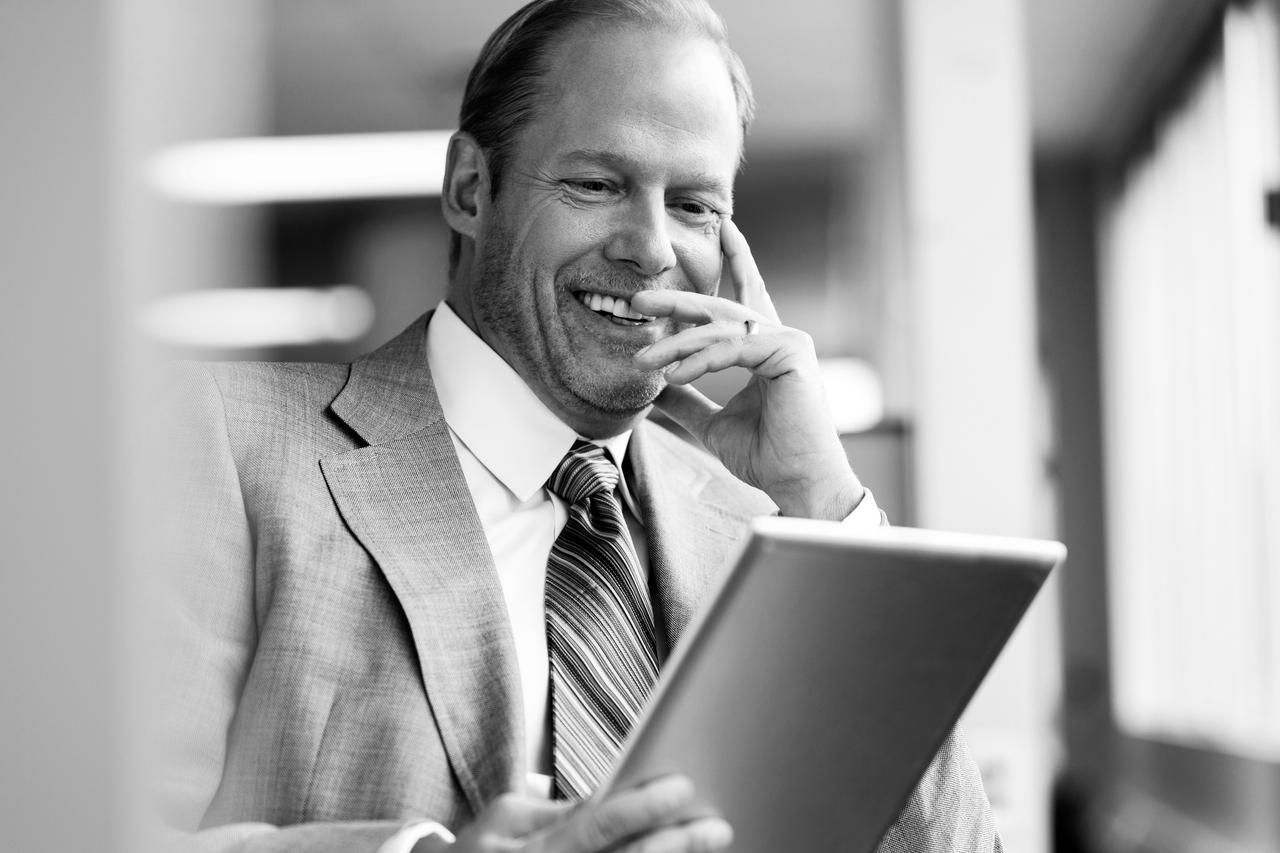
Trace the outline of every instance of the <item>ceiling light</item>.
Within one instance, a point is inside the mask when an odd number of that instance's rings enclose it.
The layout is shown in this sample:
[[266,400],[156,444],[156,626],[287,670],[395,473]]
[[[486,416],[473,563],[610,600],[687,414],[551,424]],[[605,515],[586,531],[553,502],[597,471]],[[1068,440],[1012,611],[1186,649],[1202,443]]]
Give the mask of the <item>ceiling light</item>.
[[144,307],[137,316],[138,326],[153,339],[170,345],[207,348],[248,348],[355,341],[373,327],[374,305],[368,294],[360,288],[345,285],[326,288],[231,288],[186,292],[163,297]]
[[157,153],[146,166],[147,181],[164,195],[179,200],[215,204],[234,204],[383,197],[439,196],[441,189],[450,131],[419,132],[223,139],[184,143]]

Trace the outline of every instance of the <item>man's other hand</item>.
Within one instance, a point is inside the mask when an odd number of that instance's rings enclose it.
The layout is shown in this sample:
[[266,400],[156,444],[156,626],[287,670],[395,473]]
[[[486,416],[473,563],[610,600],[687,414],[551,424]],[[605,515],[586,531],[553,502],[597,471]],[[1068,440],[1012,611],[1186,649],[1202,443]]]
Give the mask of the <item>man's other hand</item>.
[[[676,290],[641,291],[631,299],[632,310],[648,315],[672,318],[688,327],[639,351],[634,360],[646,369],[665,369],[668,387],[658,398],[656,406],[699,439],[736,477],[766,492],[785,516],[843,520],[863,497],[863,487],[850,467],[830,415],[812,339],[804,332],[781,324],[745,238],[732,221],[725,218],[720,229],[724,266],[722,277],[731,283],[734,299]],[[753,374],[748,384],[721,409],[688,384],[705,374],[736,366],[746,368]]]
[[504,794],[488,805],[475,821],[459,832],[453,845],[427,838],[414,847],[414,853],[435,853],[446,850],[452,853],[613,853],[706,853],[726,849],[733,837],[728,823],[716,818],[687,819],[686,813],[693,800],[694,790],[691,782],[684,776],[668,776],[638,787],[615,792],[598,801],[574,805],[516,794]]

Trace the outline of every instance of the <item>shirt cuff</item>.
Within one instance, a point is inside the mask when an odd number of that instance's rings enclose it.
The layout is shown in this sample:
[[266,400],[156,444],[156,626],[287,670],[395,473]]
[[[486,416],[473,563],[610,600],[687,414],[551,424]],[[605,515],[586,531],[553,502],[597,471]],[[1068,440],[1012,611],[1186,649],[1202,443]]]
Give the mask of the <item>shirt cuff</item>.
[[864,495],[852,512],[841,523],[863,529],[877,528],[887,524],[887,520],[878,506],[870,489],[864,489]]
[[428,837],[435,836],[450,844],[455,842],[455,836],[447,828],[435,821],[418,821],[406,825],[386,841],[377,849],[376,853],[410,853],[417,842]]
[[530,796],[546,799],[551,799],[552,795],[553,781],[553,777],[549,775],[531,772],[526,774],[526,789],[525,793]]

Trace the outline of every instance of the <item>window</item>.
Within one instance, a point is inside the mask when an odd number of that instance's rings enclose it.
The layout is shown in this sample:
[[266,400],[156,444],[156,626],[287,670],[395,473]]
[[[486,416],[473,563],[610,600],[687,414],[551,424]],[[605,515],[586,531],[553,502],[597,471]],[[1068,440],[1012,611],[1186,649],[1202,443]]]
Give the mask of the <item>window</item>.
[[1199,75],[1184,101],[1161,123],[1151,151],[1131,164],[1119,188],[1103,207],[1101,304],[1114,693],[1119,726],[1137,736],[1191,743],[1264,758],[1280,758],[1280,233],[1265,222],[1265,196],[1280,183],[1280,52],[1271,4],[1232,5],[1223,24],[1221,48]]

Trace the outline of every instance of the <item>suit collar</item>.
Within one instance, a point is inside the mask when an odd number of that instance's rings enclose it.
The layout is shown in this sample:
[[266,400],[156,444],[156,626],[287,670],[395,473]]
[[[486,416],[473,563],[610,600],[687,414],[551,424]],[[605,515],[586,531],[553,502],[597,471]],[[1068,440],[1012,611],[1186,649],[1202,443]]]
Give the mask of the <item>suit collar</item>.
[[669,653],[683,633],[694,613],[722,573],[753,517],[777,512],[772,503],[760,492],[738,482],[716,462],[655,424],[643,423],[635,430],[628,454],[649,542],[650,577],[664,651]]
[[356,360],[352,365],[348,381],[331,405],[331,411],[370,445],[383,444],[416,432],[441,420],[442,412],[427,366],[425,350],[425,332],[430,316],[428,312],[389,342]]
[[322,471],[342,517],[379,566],[404,611],[416,649],[425,691],[454,771],[470,803],[476,811],[498,794],[518,787],[524,747],[519,678],[509,620],[496,571],[429,374],[425,353],[425,316],[392,341],[354,363],[347,383],[330,410],[370,445],[320,460]]

